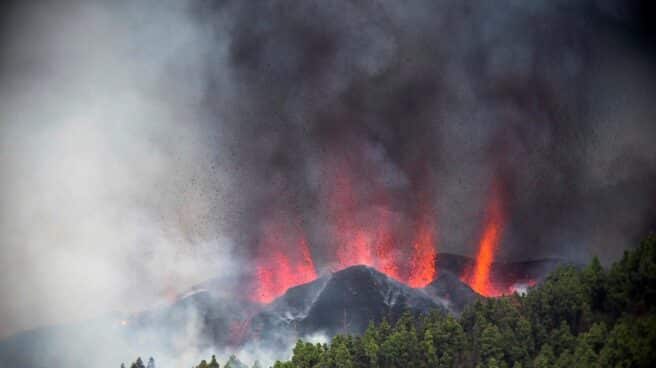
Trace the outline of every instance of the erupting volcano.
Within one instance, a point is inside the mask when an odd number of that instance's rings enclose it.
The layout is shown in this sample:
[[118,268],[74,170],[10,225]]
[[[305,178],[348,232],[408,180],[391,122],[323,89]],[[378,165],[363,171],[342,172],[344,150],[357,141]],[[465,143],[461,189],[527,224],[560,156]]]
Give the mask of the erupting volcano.
[[[321,207],[327,229],[319,243],[312,243],[306,236],[306,230],[298,223],[290,224],[283,218],[290,215],[284,211],[275,214],[280,219],[267,221],[261,227],[261,234],[256,253],[254,283],[251,299],[260,303],[268,303],[285,293],[286,289],[314,280],[317,276],[317,269],[334,272],[356,265],[365,265],[376,269],[394,279],[415,288],[423,288],[436,278],[436,225],[435,216],[429,196],[416,196],[410,204],[395,199],[399,194],[374,181],[360,180],[356,182],[352,163],[347,160],[329,160],[322,178],[324,202]],[[311,249],[317,250],[321,246],[326,247],[316,252],[324,257],[313,258]]]
[[[328,189],[327,199],[325,206],[329,238],[325,243],[313,244],[308,240],[305,229],[298,223],[285,218],[288,214],[278,212],[279,219],[266,221],[262,226],[256,261],[254,284],[251,300],[261,303],[269,303],[286,292],[289,288],[315,280],[320,270],[335,272],[357,265],[364,265],[374,268],[392,278],[413,288],[424,288],[437,278],[436,217],[428,196],[416,195],[414,208],[402,216],[388,200],[392,196],[379,188],[364,192],[370,197],[362,197],[363,190],[354,187],[353,177],[344,165],[336,165],[338,169],[325,179]],[[496,256],[502,237],[504,222],[503,200],[500,186],[495,182],[486,206],[477,253],[471,264],[462,268],[460,279],[480,295],[494,297],[510,294],[519,289],[534,285],[535,281],[525,275],[498,274],[493,271]],[[313,259],[312,249],[316,250],[319,245],[327,246],[323,251],[324,258]]]

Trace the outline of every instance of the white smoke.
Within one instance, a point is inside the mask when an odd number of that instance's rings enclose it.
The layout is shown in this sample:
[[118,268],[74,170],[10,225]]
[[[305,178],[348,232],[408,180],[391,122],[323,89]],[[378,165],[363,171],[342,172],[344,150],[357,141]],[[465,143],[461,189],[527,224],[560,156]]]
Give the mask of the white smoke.
[[[4,270],[0,283],[3,296],[0,302],[0,337],[39,325],[76,321],[112,311],[141,310],[204,279],[233,272],[230,261],[232,246],[217,230],[223,213],[216,198],[221,196],[225,178],[215,159],[215,139],[203,130],[206,118],[198,111],[204,85],[200,74],[208,44],[204,31],[190,20],[185,2],[143,2],[136,6],[126,2],[52,2],[21,7],[9,27],[11,35],[0,88],[0,173],[2,189],[0,193],[0,269]],[[212,44],[212,50],[220,50],[221,44]]]

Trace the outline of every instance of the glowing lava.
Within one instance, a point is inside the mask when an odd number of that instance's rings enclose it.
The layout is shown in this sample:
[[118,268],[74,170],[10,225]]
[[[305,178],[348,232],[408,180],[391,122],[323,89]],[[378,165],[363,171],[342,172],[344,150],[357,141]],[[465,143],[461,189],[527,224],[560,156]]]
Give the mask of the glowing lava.
[[413,252],[410,263],[410,269],[409,276],[407,280],[407,284],[412,287],[417,288],[425,287],[434,280],[436,273],[435,263],[436,259],[435,241],[434,230],[431,222],[426,220],[422,222],[418,230],[417,236],[413,245]]
[[[332,268],[336,271],[355,265],[366,265],[377,269],[392,278],[416,288],[423,287],[432,282],[436,275],[435,261],[436,257],[434,224],[430,209],[422,207],[415,225],[411,225],[412,219],[401,220],[389,207],[389,193],[382,187],[372,183],[362,187],[354,187],[349,164],[345,161],[337,161],[326,171],[332,174],[324,180],[328,184],[327,201],[327,209],[334,228],[334,238],[336,242],[335,256],[336,265]],[[407,227],[415,228],[408,237]]]
[[312,281],[317,278],[317,273],[306,238],[298,230],[294,231],[287,226],[273,223],[264,225],[263,234],[259,247],[256,268],[256,280],[255,289],[251,296],[252,300],[262,303],[269,303],[292,287]]
[[503,216],[501,206],[501,202],[499,194],[495,186],[495,190],[487,210],[487,215],[482,236],[479,243],[479,249],[472,270],[466,275],[462,277],[462,280],[478,293],[485,296],[499,296],[505,294],[505,292],[496,287],[491,281],[490,274],[491,269],[501,238],[503,227]]
[[337,237],[339,242],[336,251],[337,264],[334,270],[340,270],[355,265],[366,265],[375,268],[397,280],[403,281],[400,272],[401,268],[394,245],[395,244],[389,219],[389,212],[381,207],[369,211],[369,220],[367,224],[358,226],[354,223],[346,221],[337,225],[339,233]]
[[[327,251],[321,265],[335,272],[356,265],[364,265],[372,267],[394,279],[415,288],[425,287],[436,278],[436,241],[435,220],[430,196],[414,196],[415,200],[408,206],[396,197],[408,194],[395,192],[385,185],[366,176],[356,180],[353,174],[360,166],[352,162],[350,157],[334,157],[324,166],[322,181],[321,209],[325,215]],[[282,211],[267,218],[261,226],[255,262],[255,273],[251,299],[260,303],[269,303],[286,292],[289,288],[312,281],[318,276],[305,232],[299,221],[292,220],[294,216]]]
[[377,259],[376,266],[380,271],[397,280],[401,281],[402,279],[400,275],[400,267],[397,263],[395,255],[394,240],[391,231],[389,231],[389,225],[387,212],[383,212],[383,223],[385,224],[377,237],[376,252]]

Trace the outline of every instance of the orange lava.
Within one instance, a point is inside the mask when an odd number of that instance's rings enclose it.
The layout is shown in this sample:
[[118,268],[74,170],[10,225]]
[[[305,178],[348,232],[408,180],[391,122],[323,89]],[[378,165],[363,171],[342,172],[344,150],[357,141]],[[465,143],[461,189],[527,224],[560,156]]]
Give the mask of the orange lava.
[[503,225],[503,216],[501,206],[501,201],[499,197],[499,193],[495,190],[487,210],[486,220],[483,233],[479,243],[479,249],[475,259],[473,268],[467,275],[462,278],[470,287],[478,293],[485,296],[499,296],[505,294],[504,290],[500,289],[493,284],[490,277],[491,267],[494,261],[502,235]]
[[[391,220],[393,215],[388,206],[388,194],[384,189],[374,185],[364,188],[354,188],[350,168],[348,162],[336,160],[328,170],[330,174],[325,180],[328,184],[327,209],[335,231],[334,237],[337,243],[335,251],[336,264],[333,270],[339,270],[355,265],[366,265],[377,269],[390,277],[413,287],[423,287],[432,282],[436,274],[435,264],[436,254],[433,221],[429,211],[425,210],[419,215],[420,221],[413,234],[404,238],[406,223]],[[365,192],[358,197],[357,192]]]
[[[350,161],[348,157],[332,158],[324,168],[322,180],[322,208],[329,238],[326,244],[331,247],[325,251],[321,266],[336,271],[355,265],[364,265],[372,267],[394,279],[415,288],[425,287],[435,279],[437,272],[435,263],[437,255],[436,246],[435,218],[431,207],[424,205],[432,202],[427,198],[418,198],[412,215],[405,217],[408,208],[398,202],[394,205],[395,193],[379,183],[366,177],[354,180],[358,166]],[[290,220],[290,214],[282,212],[267,219],[261,226],[261,233],[255,258],[255,276],[251,299],[260,303],[269,303],[286,292],[291,287],[312,281],[317,277],[317,272],[304,230],[298,221]]]
[[278,224],[268,224],[264,229],[263,238],[259,246],[259,252],[256,267],[256,282],[255,289],[251,296],[252,300],[262,303],[269,303],[286,292],[289,288],[312,281],[318,277],[307,241],[303,235],[289,236],[295,232]]
[[417,236],[413,245],[413,253],[410,262],[410,269],[409,276],[407,280],[407,284],[412,287],[417,288],[425,287],[434,280],[436,273],[435,262],[436,258],[435,239],[434,230],[431,222],[424,220],[418,230]]
[[[338,232],[337,236],[339,243],[336,250],[337,265],[335,269],[340,270],[355,265],[364,265],[373,267],[399,281],[404,281],[400,274],[402,266],[399,262],[390,224],[388,211],[383,209],[369,211],[369,222],[358,226],[353,222],[346,221],[338,223]],[[347,219],[348,215],[342,215],[342,219]]]
[[389,229],[388,215],[384,215],[382,230],[377,238],[376,247],[376,268],[390,277],[400,281],[402,280],[400,266],[397,261],[396,253],[394,245],[394,240],[391,232]]

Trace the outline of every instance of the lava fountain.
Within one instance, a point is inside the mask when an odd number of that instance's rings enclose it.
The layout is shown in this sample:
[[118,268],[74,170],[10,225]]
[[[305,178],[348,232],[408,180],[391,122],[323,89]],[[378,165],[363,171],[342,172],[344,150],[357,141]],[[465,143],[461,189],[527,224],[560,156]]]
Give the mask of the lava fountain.
[[436,275],[436,262],[435,235],[433,222],[429,216],[425,215],[419,225],[412,249],[413,252],[411,257],[409,275],[407,280],[407,284],[412,287],[417,288],[424,287],[433,281]]
[[436,274],[435,260],[436,256],[434,222],[430,206],[425,204],[431,201],[424,201],[416,206],[421,211],[409,211],[414,214],[407,217],[402,215],[390,205],[391,199],[396,194],[378,183],[364,179],[357,182],[353,180],[352,167],[348,160],[334,159],[326,168],[327,175],[324,182],[328,184],[325,191],[327,217],[332,226],[332,237],[336,245],[334,250],[335,262],[332,268],[335,271],[359,264],[372,267],[392,278],[413,287],[423,287],[432,282]]
[[[418,196],[409,208],[403,201],[394,201],[399,194],[375,182],[364,179],[355,180],[353,163],[346,159],[333,159],[327,164],[323,181],[322,208],[328,228],[325,244],[328,248],[320,253],[324,257],[319,259],[319,268],[336,271],[355,265],[364,265],[374,268],[392,278],[415,288],[424,287],[434,280],[436,273],[436,243],[434,214],[428,197]],[[305,230],[294,214],[284,210],[273,213],[260,224],[260,232],[255,253],[253,283],[250,299],[259,303],[269,303],[286,292],[290,288],[317,279],[317,270]]]
[[503,226],[503,220],[502,205],[499,191],[497,186],[495,185],[487,210],[483,233],[480,239],[478,252],[475,259],[473,267],[469,270],[461,277],[462,281],[466,283],[474,290],[478,293],[485,296],[499,296],[505,294],[505,292],[496,287],[491,280],[491,270],[499,245],[502,236]]
[[262,227],[262,237],[258,246],[258,253],[256,259],[255,284],[254,290],[251,294],[251,299],[260,303],[269,303],[292,287],[312,281],[317,278],[316,268],[304,233],[295,226],[274,221],[265,223]]

